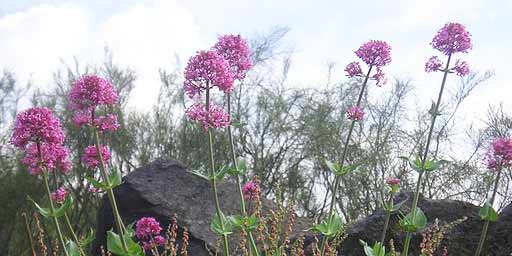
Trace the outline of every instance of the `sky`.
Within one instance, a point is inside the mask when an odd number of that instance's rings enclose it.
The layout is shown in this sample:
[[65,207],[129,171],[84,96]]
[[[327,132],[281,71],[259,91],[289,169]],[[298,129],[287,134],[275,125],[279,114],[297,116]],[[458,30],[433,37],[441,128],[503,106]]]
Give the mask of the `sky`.
[[[442,74],[425,74],[423,65],[430,56],[439,54],[429,44],[438,29],[448,22],[459,22],[465,25],[472,35],[473,49],[468,54],[455,56],[469,62],[474,71],[494,70],[495,75],[475,90],[473,94],[465,103],[459,117],[467,122],[481,121],[488,106],[503,102],[509,110],[512,106],[511,100],[512,91],[508,61],[512,60],[512,34],[510,28],[512,8],[512,0],[436,0],[424,1],[402,0],[372,1],[349,1],[339,0],[327,1],[279,0],[239,1],[157,0],[150,1],[116,0],[80,0],[72,1],[56,0],[52,1],[34,0],[3,0],[0,4],[0,69],[13,71],[21,82],[31,81],[36,85],[44,88],[52,85],[52,74],[67,63],[72,64],[75,57],[82,63],[99,64],[103,59],[105,45],[112,51],[115,63],[135,70],[138,76],[129,106],[136,110],[148,110],[155,101],[159,85],[158,69],[175,70],[176,56],[185,61],[198,50],[207,49],[213,45],[220,34],[240,34],[247,37],[270,30],[276,26],[286,26],[291,30],[283,43],[294,52],[287,86],[315,87],[324,86],[327,79],[327,63],[336,63],[332,79],[338,81],[346,80],[343,70],[346,64],[357,59],[354,52],[363,42],[374,39],[387,41],[392,47],[392,63],[384,69],[389,78],[410,79],[415,86],[413,101],[428,107],[438,90]],[[449,83],[458,83],[457,77],[451,76]]]

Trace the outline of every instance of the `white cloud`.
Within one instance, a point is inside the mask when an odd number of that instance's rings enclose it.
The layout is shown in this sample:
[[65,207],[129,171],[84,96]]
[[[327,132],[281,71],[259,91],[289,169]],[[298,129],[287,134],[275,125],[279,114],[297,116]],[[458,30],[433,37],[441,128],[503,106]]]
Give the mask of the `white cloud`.
[[190,12],[175,1],[160,0],[137,4],[101,18],[97,15],[94,8],[78,4],[38,5],[24,11],[8,15],[0,18],[0,67],[13,70],[22,81],[30,78],[39,85],[51,84],[52,73],[62,66],[60,59],[72,64],[72,58],[76,56],[80,62],[97,64],[103,61],[103,50],[106,45],[112,49],[115,63],[133,68],[137,73],[137,81],[130,104],[138,109],[148,109],[154,101],[160,84],[158,72],[159,68],[173,69],[176,54],[183,58],[187,58],[199,48],[206,48],[205,41],[201,36],[199,27],[195,24],[194,17]]

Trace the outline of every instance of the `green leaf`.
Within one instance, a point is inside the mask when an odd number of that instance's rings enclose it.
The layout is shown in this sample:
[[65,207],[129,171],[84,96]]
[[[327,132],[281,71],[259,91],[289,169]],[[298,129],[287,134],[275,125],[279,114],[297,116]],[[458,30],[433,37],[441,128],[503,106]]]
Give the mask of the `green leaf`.
[[244,229],[244,217],[239,215],[232,215],[227,217],[227,221],[231,223],[231,225],[240,230]]
[[330,171],[336,174],[340,171],[340,165],[336,163],[330,162],[332,161],[325,160],[325,163]]
[[89,232],[81,239],[80,243],[82,247],[87,247],[87,245],[91,243],[94,239],[94,233],[93,229],[89,229]]
[[69,256],[81,256],[80,251],[78,246],[74,241],[70,240],[68,240],[65,245],[66,249],[67,253],[68,251]]
[[404,231],[411,232],[416,232],[417,230],[425,228],[427,223],[427,219],[425,215],[421,210],[420,208],[416,208],[416,211],[414,215],[412,211],[401,219],[400,221],[400,225]]
[[407,199],[403,201],[398,203],[394,204],[391,210],[391,212],[395,212],[399,211],[402,206],[406,201],[407,203]]
[[123,250],[121,241],[120,236],[112,231],[108,231],[107,234],[107,247],[110,252],[120,256],[144,256],[144,253],[142,247],[132,239],[132,237],[127,234],[123,236],[127,246],[128,251],[127,252]]
[[32,198],[28,197],[26,198],[33,203],[36,209],[40,214],[46,218],[54,216],[52,215],[51,214],[51,209],[42,207],[37,204]]
[[73,203],[73,198],[70,196],[68,196],[65,200],[63,204],[59,207],[55,209],[54,216],[58,218],[64,215],[68,209],[70,209]]
[[103,182],[98,181],[93,177],[85,177],[95,188],[103,190],[107,190],[109,188],[108,184],[107,184]]
[[249,216],[247,220],[246,226],[246,230],[247,232],[251,232],[255,230],[256,230],[257,227],[259,223],[259,218],[254,214],[250,216]]
[[126,252],[123,250],[121,241],[119,235],[111,231],[108,231],[107,234],[107,247],[108,251],[117,255],[121,255],[122,256],[126,255]]
[[403,160],[407,161],[412,169],[418,172],[422,172],[421,161],[421,159],[418,154],[417,156],[416,154],[415,158],[409,158],[405,156],[400,156],[399,158]]
[[449,161],[445,160],[433,161],[435,160],[428,160],[425,162],[424,169],[425,171],[429,172],[437,170],[440,166],[444,164],[449,163]]
[[227,219],[221,211],[220,215],[220,219],[217,214],[215,214],[210,225],[211,230],[217,234],[220,235],[226,235],[226,236],[233,233],[234,228],[233,224],[229,221]]
[[327,218],[325,219],[319,224],[314,225],[313,227],[308,230],[310,230],[318,232],[329,238],[334,236],[339,233],[342,229],[343,223],[340,216],[336,213],[333,213],[331,217],[332,218]]
[[440,112],[436,110],[436,104],[433,100],[431,106],[431,107],[428,112],[431,116],[438,116],[442,114]]
[[386,255],[385,251],[385,247],[378,242],[375,243],[372,249],[365,241],[361,240],[359,240],[360,244],[363,246],[364,250],[366,256],[384,256]]
[[480,208],[479,212],[479,216],[484,220],[492,222],[496,222],[498,219],[498,215],[497,213],[489,202],[485,202],[483,206]]
[[122,175],[120,171],[116,168],[114,168],[113,170],[112,168],[112,172],[109,176],[109,179],[110,183],[109,188],[114,188],[122,184]]

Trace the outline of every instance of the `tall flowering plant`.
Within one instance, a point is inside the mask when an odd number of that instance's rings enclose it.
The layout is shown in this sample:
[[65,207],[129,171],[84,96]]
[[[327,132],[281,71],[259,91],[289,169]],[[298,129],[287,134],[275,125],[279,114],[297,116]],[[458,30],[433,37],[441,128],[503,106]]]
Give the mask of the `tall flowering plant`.
[[494,203],[501,175],[503,169],[510,169],[512,166],[512,138],[495,138],[486,154],[486,164],[488,169],[496,173],[496,177],[494,181],[494,185],[491,196],[487,202],[481,207],[479,214],[484,223],[477,249],[475,252],[475,256],[479,256],[482,252],[490,222],[496,222],[498,218],[498,214],[493,208],[493,203]]
[[428,158],[429,149],[436,120],[439,115],[439,108],[444,90],[448,74],[455,73],[460,76],[466,76],[469,72],[469,66],[465,61],[457,60],[453,66],[450,66],[453,56],[458,53],[467,53],[472,47],[470,35],[462,24],[456,23],[447,23],[440,29],[431,42],[432,47],[439,51],[447,57],[446,64],[443,64],[439,57],[434,56],[429,59],[425,66],[425,72],[443,72],[443,77],[438,95],[437,100],[432,106],[429,112],[432,118],[423,154],[412,159],[408,159],[411,167],[418,172],[418,179],[416,185],[415,195],[411,207],[411,212],[400,220],[401,227],[406,231],[406,236],[402,255],[408,255],[412,233],[420,229],[425,228],[427,221],[423,212],[417,207],[422,180],[424,173],[436,170],[446,161],[437,161]]
[[[239,35],[224,35],[219,38],[213,49],[223,57],[227,61],[235,81],[239,81],[239,86],[242,86],[242,82],[245,77],[247,72],[252,68],[252,63],[249,46],[246,40]],[[240,200],[240,208],[242,215],[241,217],[235,217],[235,219],[244,220],[239,223],[241,225],[235,225],[242,229],[248,236],[249,244],[251,249],[250,252],[251,255],[260,255],[254,238],[252,233],[244,223],[253,222],[257,219],[255,216],[248,217],[245,201],[247,198],[246,192],[249,187],[246,186],[242,187],[241,177],[245,174],[246,168],[245,163],[238,163],[234,145],[232,126],[230,123],[227,127],[232,164],[232,168],[229,169],[229,173],[235,177]],[[231,91],[226,91],[226,98],[227,112],[231,117]]]
[[336,212],[335,208],[337,192],[339,188],[342,176],[355,169],[361,164],[355,163],[346,165],[345,161],[348,151],[348,146],[356,123],[363,120],[364,116],[364,112],[362,108],[362,99],[369,80],[375,80],[378,87],[386,83],[382,68],[391,62],[391,54],[390,56],[391,47],[384,41],[373,40],[363,44],[355,53],[368,67],[367,72],[363,73],[361,66],[358,62],[353,62],[348,64],[345,70],[348,77],[360,77],[364,78],[356,103],[356,105],[349,107],[346,113],[347,119],[351,121],[347,136],[344,142],[344,147],[342,153],[341,158],[339,163],[326,162],[327,167],[335,174],[335,178],[330,203],[330,208],[327,217],[319,224],[316,225],[311,229],[320,232],[323,236],[321,248],[322,255],[324,253],[329,239],[337,235],[342,226],[341,218]]
[[213,198],[216,212],[211,224],[212,230],[222,237],[224,251],[224,255],[229,256],[229,251],[228,236],[232,231],[232,227],[224,215],[221,210],[217,193],[217,182],[224,173],[216,171],[213,153],[213,138],[212,129],[223,128],[228,127],[230,123],[229,115],[222,108],[211,103],[210,93],[212,89],[216,88],[223,92],[230,92],[233,88],[234,75],[230,69],[229,63],[215,50],[210,50],[206,51],[200,51],[194,56],[190,58],[185,70],[185,76],[184,89],[190,98],[198,98],[205,95],[205,103],[197,103],[193,105],[186,110],[186,114],[190,119],[200,123],[203,129],[207,133],[208,139],[209,173],[209,178],[211,182]]
[[[69,255],[67,243],[65,242],[58,219],[72,206],[72,198],[65,196],[63,192],[55,193],[51,192],[49,184],[49,173],[58,170],[66,174],[71,168],[71,163],[68,158],[69,153],[68,149],[63,146],[65,136],[59,120],[54,116],[52,111],[47,108],[36,108],[27,109],[16,116],[14,128],[10,141],[12,145],[25,152],[25,157],[20,161],[28,166],[28,170],[31,175],[42,175],[48,199],[49,208],[45,208],[40,206],[34,202],[35,207],[41,215],[52,219],[56,229],[59,241],[63,249],[65,256]],[[62,205],[57,207],[57,203]]]
[[113,107],[117,103],[118,97],[114,88],[109,81],[101,77],[94,75],[86,75],[74,81],[68,97],[68,102],[70,109],[76,111],[72,121],[79,127],[87,127],[92,132],[94,143],[86,147],[81,160],[86,167],[92,170],[99,170],[101,179],[97,180],[93,177],[87,177],[87,179],[96,189],[100,189],[106,192],[108,198],[113,212],[117,233],[109,231],[107,235],[107,246],[109,251],[121,255],[139,255],[143,253],[143,249],[133,241],[130,232],[125,227],[118,209],[113,189],[121,184],[121,173],[115,169],[108,170],[107,161],[110,159],[111,155],[106,146],[101,144],[101,136],[106,132],[112,132],[117,130],[119,126],[116,115],[110,114],[100,114]]

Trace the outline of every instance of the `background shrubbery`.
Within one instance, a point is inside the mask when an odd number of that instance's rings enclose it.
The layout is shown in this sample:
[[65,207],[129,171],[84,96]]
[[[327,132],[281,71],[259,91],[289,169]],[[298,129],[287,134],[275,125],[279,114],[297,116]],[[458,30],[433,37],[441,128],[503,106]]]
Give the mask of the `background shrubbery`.
[[[323,200],[334,177],[324,164],[325,158],[336,162],[341,154],[343,139],[350,123],[344,117],[346,109],[353,104],[361,83],[357,81],[339,83],[332,81],[307,88],[299,88],[286,81],[292,53],[281,46],[280,41],[286,35],[287,29],[279,28],[251,40],[252,56],[255,67],[244,81],[233,93],[233,121],[240,123],[234,128],[237,154],[244,157],[252,168],[250,172],[260,177],[263,195],[273,198],[277,195],[295,201],[301,215],[316,218],[325,217],[329,202]],[[161,85],[157,102],[151,110],[144,112],[130,111],[126,106],[137,77],[134,71],[115,65],[108,51],[104,63],[97,66],[82,66],[79,61],[55,73],[52,87],[19,84],[12,72],[4,71],[0,79],[0,206],[0,255],[19,255],[29,249],[24,233],[21,212],[33,212],[33,207],[26,199],[27,194],[36,201],[41,201],[44,194],[41,180],[31,176],[19,162],[21,156],[8,143],[12,121],[18,110],[33,106],[49,106],[61,119],[67,136],[65,143],[73,153],[80,152],[90,144],[89,134],[78,129],[71,121],[73,114],[64,102],[74,80],[87,73],[95,73],[113,82],[119,96],[119,103],[116,110],[121,128],[115,133],[105,135],[113,154],[112,164],[125,174],[161,156],[173,157],[196,170],[207,171],[206,139],[200,127],[187,119],[183,114],[186,100],[182,88],[182,66],[172,70],[159,70]],[[414,190],[415,180],[405,163],[397,158],[405,152],[421,153],[430,120],[428,111],[410,105],[406,100],[414,91],[414,82],[394,80],[388,83],[386,93],[371,93],[364,95],[366,118],[355,130],[348,159],[352,162],[364,161],[365,165],[356,173],[343,177],[338,204],[342,217],[349,221],[363,217],[374,211],[381,197],[383,180],[390,175],[401,178],[403,190]],[[440,171],[430,173],[421,191],[430,198],[453,198],[478,203],[484,201],[486,193],[492,184],[491,176],[482,166],[483,143],[493,137],[511,136],[512,116],[499,105],[490,106],[483,129],[456,126],[455,114],[474,88],[493,75],[489,72],[481,72],[461,79],[444,102],[434,134],[431,150],[431,156],[450,160],[452,164],[444,166]],[[99,203],[98,197],[89,192],[90,186],[84,177],[91,174],[80,162],[80,156],[73,155],[74,169],[64,182],[71,191],[76,204],[70,217],[78,234],[83,234],[95,226],[95,212]],[[218,132],[216,136],[215,158],[219,166],[230,164],[227,134]],[[505,172],[499,191],[499,209],[512,201],[511,172]],[[52,235],[54,227],[43,221],[43,228]],[[465,140],[453,140],[454,135]],[[333,70],[329,65],[327,75]]]

